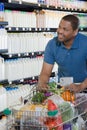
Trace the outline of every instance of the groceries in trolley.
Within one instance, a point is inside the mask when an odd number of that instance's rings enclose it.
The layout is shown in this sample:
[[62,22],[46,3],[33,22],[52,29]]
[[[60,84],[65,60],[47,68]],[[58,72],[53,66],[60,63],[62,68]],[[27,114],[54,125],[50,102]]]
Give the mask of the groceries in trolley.
[[[36,88],[32,89],[29,99],[29,102],[23,107],[19,110],[13,113],[14,119],[9,125],[10,127],[6,130],[10,130],[12,127],[12,130],[87,130],[87,95],[82,93],[76,93],[78,94],[73,93],[74,95],[74,100],[69,100],[67,98],[67,92],[65,93],[66,90],[62,87],[61,86],[57,88],[57,85],[53,83],[50,84],[50,89],[46,92],[42,91],[38,91]],[[66,98],[65,99],[62,95],[63,93],[65,94]],[[70,92],[70,93],[72,97],[72,92]],[[54,86],[54,87],[52,86],[53,84]],[[70,97],[68,98],[70,99]]]

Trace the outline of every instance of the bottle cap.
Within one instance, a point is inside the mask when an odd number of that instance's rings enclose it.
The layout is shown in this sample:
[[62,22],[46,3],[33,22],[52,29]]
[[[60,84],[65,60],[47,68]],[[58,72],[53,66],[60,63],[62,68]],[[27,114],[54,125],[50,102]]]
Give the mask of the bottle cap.
[[11,114],[11,110],[7,108],[8,109],[6,109],[3,111],[4,115],[10,115]]

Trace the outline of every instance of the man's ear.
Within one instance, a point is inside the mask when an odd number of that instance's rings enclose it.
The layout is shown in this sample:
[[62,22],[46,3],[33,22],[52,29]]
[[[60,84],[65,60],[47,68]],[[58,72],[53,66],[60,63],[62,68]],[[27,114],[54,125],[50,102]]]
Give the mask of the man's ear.
[[75,33],[75,37],[76,36],[79,30],[77,29],[76,28],[74,35]]

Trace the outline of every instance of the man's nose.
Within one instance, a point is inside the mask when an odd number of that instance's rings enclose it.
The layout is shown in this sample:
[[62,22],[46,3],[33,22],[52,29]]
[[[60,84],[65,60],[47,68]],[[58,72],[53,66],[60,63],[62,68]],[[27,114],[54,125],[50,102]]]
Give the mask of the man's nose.
[[63,33],[63,29],[58,28],[57,31],[59,33]]

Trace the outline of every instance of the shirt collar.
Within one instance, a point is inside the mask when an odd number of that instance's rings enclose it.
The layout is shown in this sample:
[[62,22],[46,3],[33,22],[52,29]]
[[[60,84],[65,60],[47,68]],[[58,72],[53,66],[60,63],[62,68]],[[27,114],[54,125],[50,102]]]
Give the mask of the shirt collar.
[[71,47],[72,49],[76,49],[79,48],[79,32],[75,37],[74,41]]

